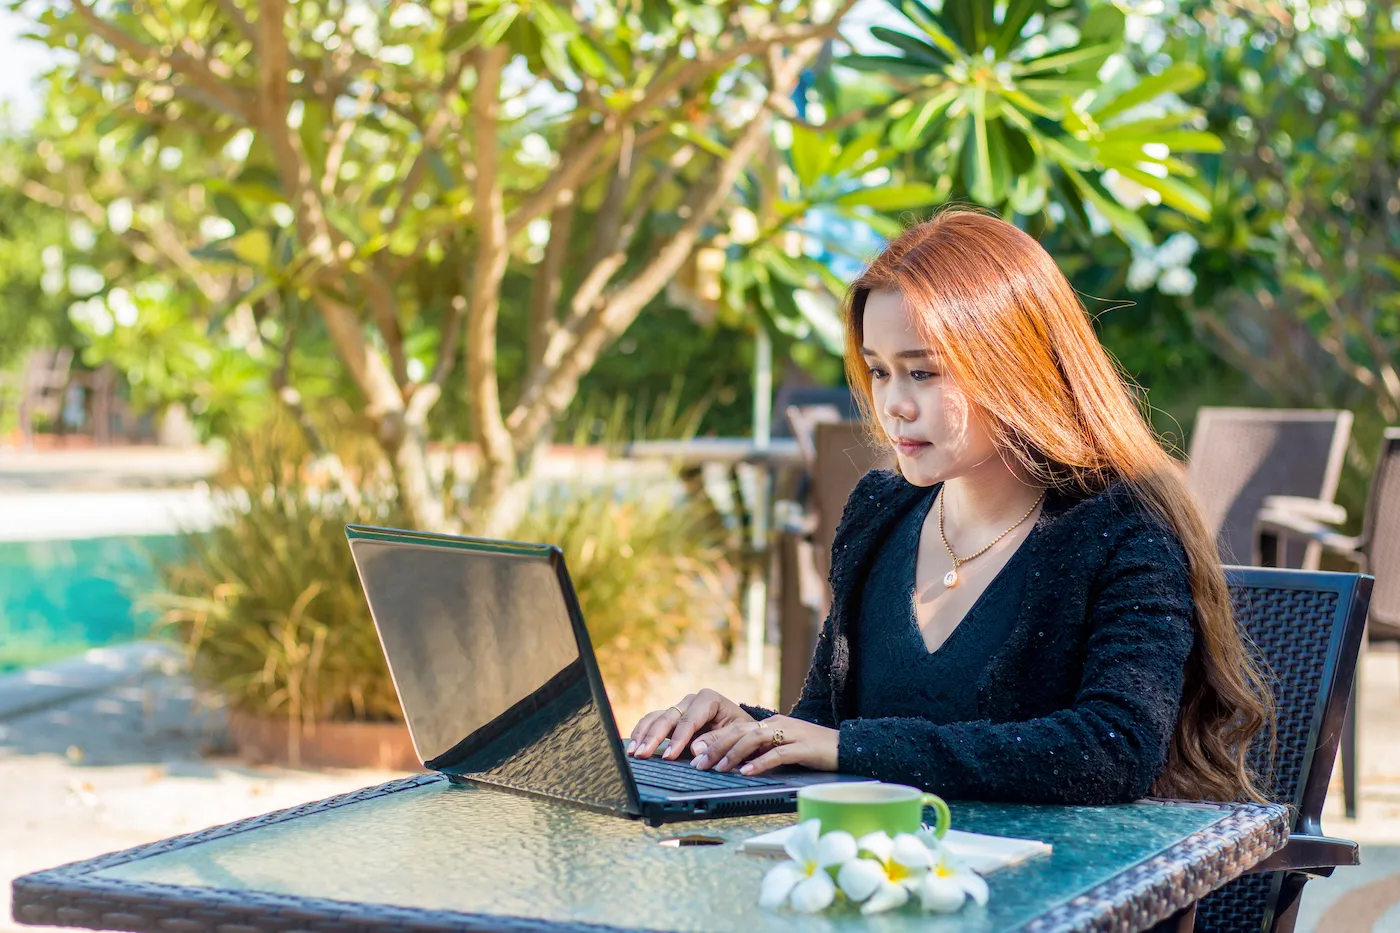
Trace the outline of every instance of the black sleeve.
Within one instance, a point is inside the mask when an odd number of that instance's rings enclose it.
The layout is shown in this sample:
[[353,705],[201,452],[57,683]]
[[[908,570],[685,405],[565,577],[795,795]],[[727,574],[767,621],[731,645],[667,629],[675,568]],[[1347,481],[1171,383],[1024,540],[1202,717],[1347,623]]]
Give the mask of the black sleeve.
[[1184,665],[1193,642],[1193,605],[1185,552],[1177,539],[1154,522],[1129,520],[1090,592],[1087,647],[1081,682],[1072,706],[1041,718],[1011,723],[976,721],[938,725],[920,718],[853,719],[840,724],[839,771],[923,787],[949,798],[1097,805],[1128,801],[1146,795],[1163,767],[1181,703]]

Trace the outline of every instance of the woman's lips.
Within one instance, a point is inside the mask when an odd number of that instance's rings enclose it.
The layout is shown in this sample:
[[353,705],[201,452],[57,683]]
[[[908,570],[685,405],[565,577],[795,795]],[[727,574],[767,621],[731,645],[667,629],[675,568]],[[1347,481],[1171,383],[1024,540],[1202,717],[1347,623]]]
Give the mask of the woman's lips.
[[930,443],[901,440],[896,443],[897,450],[902,455],[908,457],[916,456],[926,449],[932,446]]

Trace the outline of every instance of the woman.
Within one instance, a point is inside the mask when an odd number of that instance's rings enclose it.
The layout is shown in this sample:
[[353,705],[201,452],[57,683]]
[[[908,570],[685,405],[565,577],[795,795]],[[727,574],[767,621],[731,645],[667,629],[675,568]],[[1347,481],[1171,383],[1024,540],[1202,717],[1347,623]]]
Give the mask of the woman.
[[819,637],[802,696],[787,716],[736,703],[707,689],[643,718],[632,732],[627,753],[648,758],[669,736],[668,759],[690,750],[695,768],[758,774],[782,764],[832,770],[923,787],[951,798],[1105,805],[1155,795],[1226,800],[1259,797],[1244,758],[1249,742],[1268,720],[1268,697],[1235,628],[1218,552],[1186,490],[1180,466],[1160,447],[1067,280],[1035,239],[999,218],[951,209],[907,231],[884,251],[851,287],[845,321],[848,377],[877,436],[895,450],[897,470],[867,473],[849,498],[832,547],[832,608]]

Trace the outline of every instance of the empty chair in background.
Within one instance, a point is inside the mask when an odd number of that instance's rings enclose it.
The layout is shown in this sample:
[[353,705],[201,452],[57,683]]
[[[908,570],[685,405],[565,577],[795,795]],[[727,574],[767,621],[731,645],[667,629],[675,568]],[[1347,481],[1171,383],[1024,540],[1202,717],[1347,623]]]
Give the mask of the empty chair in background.
[[[1331,503],[1336,491],[1352,423],[1351,412],[1339,410],[1300,410],[1203,407],[1199,409],[1189,448],[1188,483],[1209,529],[1217,535],[1223,563],[1254,563],[1255,522],[1267,496],[1296,496]],[[1278,565],[1310,569],[1318,568],[1320,548],[1308,545],[1296,554],[1284,554]]]

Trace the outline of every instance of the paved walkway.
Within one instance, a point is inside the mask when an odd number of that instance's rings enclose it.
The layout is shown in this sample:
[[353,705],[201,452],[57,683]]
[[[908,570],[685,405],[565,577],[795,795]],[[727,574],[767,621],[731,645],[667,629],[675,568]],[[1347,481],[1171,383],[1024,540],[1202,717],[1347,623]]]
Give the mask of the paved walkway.
[[202,709],[187,679],[158,665],[114,682],[104,674],[96,692],[77,690],[71,662],[65,679],[70,689],[52,705],[19,704],[15,685],[0,694],[10,696],[15,715],[0,714],[0,930],[32,930],[10,920],[10,880],[21,874],[322,798],[391,779],[395,774],[374,771],[306,772],[246,767],[219,747],[222,719],[218,710]]

